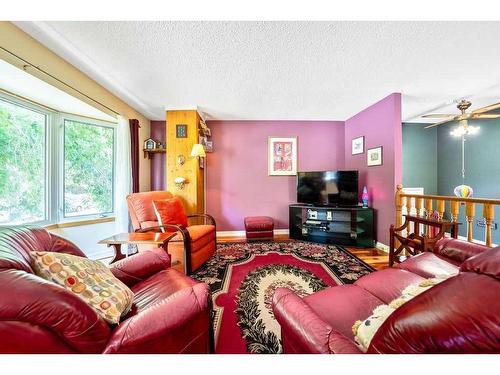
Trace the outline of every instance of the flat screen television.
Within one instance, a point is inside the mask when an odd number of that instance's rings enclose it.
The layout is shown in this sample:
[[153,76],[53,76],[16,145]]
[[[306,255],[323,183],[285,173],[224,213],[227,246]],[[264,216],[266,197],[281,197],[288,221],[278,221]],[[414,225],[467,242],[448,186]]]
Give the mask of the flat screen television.
[[316,172],[298,172],[297,177],[297,201],[300,203],[305,203],[317,205],[338,206],[353,206],[358,205],[358,171],[318,171]]

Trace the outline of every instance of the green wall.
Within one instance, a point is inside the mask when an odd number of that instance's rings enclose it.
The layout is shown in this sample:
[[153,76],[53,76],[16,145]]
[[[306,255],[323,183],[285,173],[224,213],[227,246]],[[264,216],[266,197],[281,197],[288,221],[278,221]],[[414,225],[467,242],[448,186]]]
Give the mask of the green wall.
[[[479,133],[466,137],[465,148],[465,183],[473,188],[475,197],[490,198],[500,198],[500,120],[484,120],[482,121],[468,121],[471,126],[480,126]],[[455,186],[462,184],[461,169],[461,138],[450,135],[451,130],[455,128],[457,123],[440,126],[438,130],[438,194],[443,195],[453,195],[453,190]],[[473,231],[475,239],[484,240],[484,228],[477,226],[477,220],[482,218],[481,205],[477,205]],[[459,221],[464,223],[460,229],[460,235],[466,236],[464,209],[462,206]],[[492,231],[494,243],[500,244],[500,229]],[[500,207],[496,207],[495,214],[495,222],[500,222]]]
[[438,173],[437,152],[437,128],[425,129],[423,128],[429,124],[403,123],[403,184],[404,187],[424,187],[424,194],[438,194],[438,181],[437,177]]
[[[403,123],[403,186],[412,187],[424,187],[426,194],[431,194],[433,187],[438,195],[454,195],[453,190],[455,186],[462,184],[461,169],[461,138],[452,136],[449,132],[456,127],[458,123],[452,123],[440,126],[433,130],[423,130],[424,124]],[[469,121],[470,125],[480,126],[479,134],[468,136],[465,145],[465,183],[474,188],[474,197],[493,198],[500,198],[500,120],[486,120],[481,121]],[[484,228],[478,226],[476,222],[482,218],[481,204],[476,207],[476,217],[474,221],[474,238],[484,241]],[[466,236],[466,223],[464,212],[465,208],[461,206],[459,220],[463,223],[460,227],[460,235]],[[492,232],[494,243],[500,244],[500,228]],[[500,207],[496,207],[495,214],[495,222],[500,223]],[[428,164],[434,164],[434,168],[430,168]]]

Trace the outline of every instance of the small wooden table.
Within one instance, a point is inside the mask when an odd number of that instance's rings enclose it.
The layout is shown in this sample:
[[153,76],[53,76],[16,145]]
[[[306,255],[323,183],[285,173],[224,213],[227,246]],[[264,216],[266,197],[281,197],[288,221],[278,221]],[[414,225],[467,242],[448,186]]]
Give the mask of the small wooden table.
[[[461,223],[444,220],[438,220],[409,215],[405,215],[405,221],[401,227],[396,228],[391,224],[390,232],[389,266],[392,267],[394,262],[398,262],[398,255],[404,251],[411,255],[415,255],[421,252],[429,251],[433,251],[435,243],[439,240],[444,237],[446,231],[450,230],[452,238],[457,238],[458,232],[458,227]],[[438,229],[437,234],[430,236],[429,233],[422,235],[420,232],[421,225],[428,228],[432,227]],[[414,222],[414,233],[408,233],[406,237],[398,233],[406,229],[410,229],[409,224]],[[399,245],[396,249],[396,241],[399,241]]]
[[111,264],[121,259],[125,258],[125,256],[121,251],[121,245],[125,244],[129,244],[142,245],[140,244],[155,245],[162,247],[166,252],[168,249],[168,243],[172,238],[176,236],[176,232],[161,233],[155,232],[145,232],[141,233],[136,232],[132,233],[120,233],[99,241],[98,244],[105,244],[109,247],[113,247],[115,252],[114,258],[112,259]]

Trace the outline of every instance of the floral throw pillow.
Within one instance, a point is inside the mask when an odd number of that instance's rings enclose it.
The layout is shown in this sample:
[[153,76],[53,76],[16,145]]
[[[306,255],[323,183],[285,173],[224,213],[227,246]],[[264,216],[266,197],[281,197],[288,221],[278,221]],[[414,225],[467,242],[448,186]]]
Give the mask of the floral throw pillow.
[[133,293],[126,285],[116,278],[106,266],[100,262],[81,257],[63,253],[49,252],[31,252],[30,255],[33,261],[33,267],[36,275],[55,283],[74,293],[89,305],[107,322],[113,324],[119,323],[120,317],[126,314],[130,310],[133,300]]

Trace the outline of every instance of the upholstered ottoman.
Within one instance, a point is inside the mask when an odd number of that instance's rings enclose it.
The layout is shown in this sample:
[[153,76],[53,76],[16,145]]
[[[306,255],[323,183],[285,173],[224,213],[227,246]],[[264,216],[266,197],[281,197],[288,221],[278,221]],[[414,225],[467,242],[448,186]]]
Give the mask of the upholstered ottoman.
[[258,240],[272,240],[273,238],[274,221],[271,217],[263,216],[255,216],[251,217],[245,217],[244,221],[247,241]]

